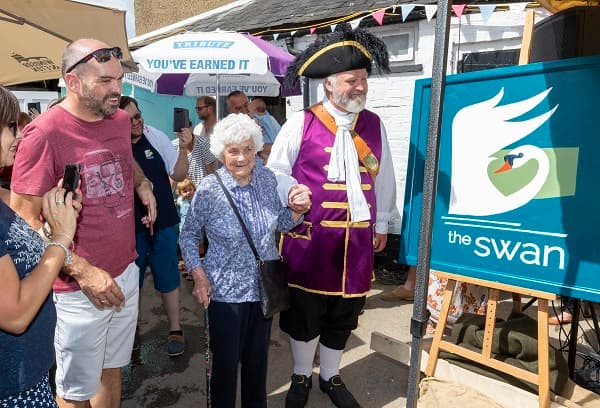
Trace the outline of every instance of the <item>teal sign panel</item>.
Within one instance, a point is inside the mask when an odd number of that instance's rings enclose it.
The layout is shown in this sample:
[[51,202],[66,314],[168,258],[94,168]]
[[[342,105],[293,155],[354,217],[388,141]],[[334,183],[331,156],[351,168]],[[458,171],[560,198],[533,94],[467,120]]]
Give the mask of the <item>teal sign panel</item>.
[[[433,226],[431,268],[461,275],[600,302],[600,56],[518,66],[447,76],[442,123],[438,180]],[[400,258],[401,262],[416,265],[417,261],[422,197],[423,176],[428,127],[431,79],[416,81]]]

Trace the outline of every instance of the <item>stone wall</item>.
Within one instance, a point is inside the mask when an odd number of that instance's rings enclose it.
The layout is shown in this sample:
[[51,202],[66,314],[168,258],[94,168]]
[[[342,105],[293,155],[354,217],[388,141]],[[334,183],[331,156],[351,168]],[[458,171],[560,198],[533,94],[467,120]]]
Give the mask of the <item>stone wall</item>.
[[141,35],[146,33],[219,7],[231,2],[231,0],[180,0],[176,1],[170,0],[137,0],[135,4],[136,28],[136,35]]

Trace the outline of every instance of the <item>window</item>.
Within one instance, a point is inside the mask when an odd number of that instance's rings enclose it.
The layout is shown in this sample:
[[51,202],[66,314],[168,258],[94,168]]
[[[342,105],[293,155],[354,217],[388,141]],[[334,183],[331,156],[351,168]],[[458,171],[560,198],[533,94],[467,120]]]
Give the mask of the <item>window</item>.
[[489,51],[468,53],[462,55],[462,60],[458,62],[457,72],[468,72],[507,66],[516,65],[517,66],[520,52],[519,48],[512,50],[507,50]]
[[401,34],[396,34],[383,37],[383,41],[385,42],[389,52],[390,56],[390,62],[412,60],[414,56],[409,33],[403,33]]
[[[392,65],[397,62],[412,61],[414,60],[414,36],[415,26],[411,24],[396,25],[391,28],[385,27],[378,29],[372,29],[372,32],[383,40],[387,47],[390,57],[390,62]],[[399,25],[403,28],[398,29]]]

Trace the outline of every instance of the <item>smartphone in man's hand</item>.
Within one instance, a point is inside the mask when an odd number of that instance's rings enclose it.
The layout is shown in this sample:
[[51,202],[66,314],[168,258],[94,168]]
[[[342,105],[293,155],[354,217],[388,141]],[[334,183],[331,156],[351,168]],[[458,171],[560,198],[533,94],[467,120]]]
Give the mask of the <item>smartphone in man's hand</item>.
[[63,177],[63,188],[66,190],[65,195],[70,191],[72,192],[75,197],[75,192],[79,186],[80,176],[80,164],[66,164]]
[[190,125],[189,117],[189,113],[188,109],[175,107],[174,109],[173,130],[175,132],[180,132],[182,128],[188,128]]

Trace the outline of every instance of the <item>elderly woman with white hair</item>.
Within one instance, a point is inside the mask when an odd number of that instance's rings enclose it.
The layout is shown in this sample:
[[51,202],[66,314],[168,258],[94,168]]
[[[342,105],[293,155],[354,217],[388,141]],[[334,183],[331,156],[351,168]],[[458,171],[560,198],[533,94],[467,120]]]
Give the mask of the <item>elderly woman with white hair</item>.
[[[275,238],[275,230],[286,231],[303,221],[302,214],[283,206],[278,196],[276,178],[270,170],[255,163],[256,154],[263,146],[261,128],[246,114],[230,114],[215,125],[211,141],[211,151],[224,165],[216,173],[203,179],[197,189],[181,233],[180,244],[184,261],[194,280],[193,294],[208,311],[212,353],[211,402],[214,407],[235,407],[238,366],[241,362],[241,407],[266,407],[266,379],[269,341],[272,319],[265,319],[261,313],[257,263],[239,222],[217,178],[217,174],[232,198],[253,240],[261,259],[277,259],[278,253]],[[206,228],[206,235],[210,244],[204,259],[200,258],[198,248],[203,239],[202,228]],[[305,193],[292,202],[307,211],[310,207],[310,193]]]

